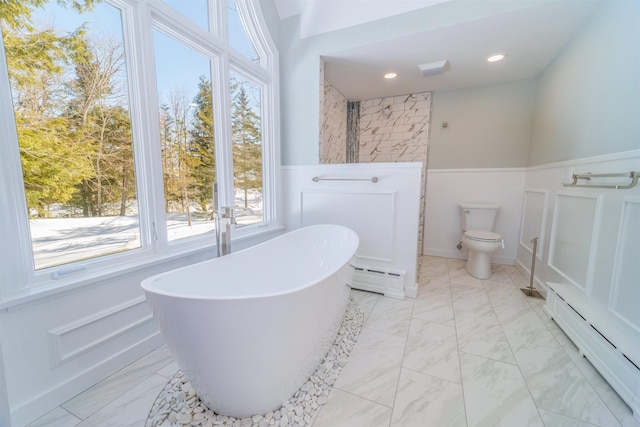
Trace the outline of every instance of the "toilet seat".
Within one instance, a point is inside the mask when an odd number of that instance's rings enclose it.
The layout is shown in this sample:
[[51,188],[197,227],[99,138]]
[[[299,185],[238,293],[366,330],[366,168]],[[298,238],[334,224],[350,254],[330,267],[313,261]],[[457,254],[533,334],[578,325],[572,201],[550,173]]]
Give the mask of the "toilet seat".
[[464,233],[464,237],[470,240],[482,242],[500,242],[504,239],[498,234],[493,232],[480,230],[471,230]]

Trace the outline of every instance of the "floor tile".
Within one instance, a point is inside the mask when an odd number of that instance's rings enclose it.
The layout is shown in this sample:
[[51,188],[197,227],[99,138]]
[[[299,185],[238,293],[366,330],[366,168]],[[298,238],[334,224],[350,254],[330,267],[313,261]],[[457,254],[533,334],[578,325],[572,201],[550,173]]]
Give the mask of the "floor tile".
[[440,378],[456,383],[460,383],[460,373],[457,343],[454,327],[413,318],[411,323],[402,367]]
[[81,420],[62,408],[58,407],[34,421],[27,425],[26,427],[48,427],[52,426],[61,427],[74,427],[79,424]]
[[460,357],[462,373],[462,378],[468,425],[494,427],[502,426],[507,427],[544,426],[518,367],[510,364],[464,353],[461,353]]
[[452,285],[456,284],[480,287],[483,281],[469,275],[464,264],[453,269],[450,267],[449,273],[450,279]]
[[559,427],[595,427],[598,425],[594,424],[588,423],[582,420],[579,420],[555,413],[543,409],[539,409],[540,414],[546,426]]
[[313,424],[313,427],[388,427],[392,412],[390,408],[335,388],[331,392],[327,402],[320,410]]
[[401,373],[391,421],[391,427],[412,427],[435,426],[466,427],[466,423],[463,394],[461,385],[428,375],[423,374],[404,368]]
[[485,312],[493,310],[490,302],[485,291],[481,285],[476,286],[452,284],[451,289],[453,304],[455,310],[468,311]]
[[456,327],[456,332],[458,339],[459,351],[509,363],[516,364],[516,361],[509,344],[497,319],[493,313],[488,314],[460,311],[455,313]]
[[110,376],[103,381],[81,393],[63,404],[62,407],[81,419],[85,419],[107,404],[121,395],[123,390],[128,390],[163,367],[172,362],[173,358],[167,346],[165,345],[144,356],[123,369]]
[[414,304],[413,312],[412,316],[424,320],[454,326],[454,316],[451,292],[449,288],[444,289],[435,291],[423,292],[415,299]]
[[410,298],[406,298],[403,300],[399,300],[391,298],[379,298],[372,310],[365,324],[366,327],[372,329],[402,337],[406,337],[409,328],[412,311],[413,309],[414,299]]
[[427,271],[432,272],[448,273],[448,265],[447,258],[436,257],[430,256],[424,256],[422,260],[421,268],[421,272]]
[[554,347],[559,348],[560,346],[558,342],[537,315],[530,307],[527,309],[521,309],[517,311],[510,312],[509,315],[503,315],[497,314],[507,339],[512,346],[520,342],[533,343],[541,346]]
[[350,295],[356,302],[358,306],[363,312],[364,316],[363,318],[363,322],[366,322],[373,309],[376,304],[377,300],[382,297],[380,294],[352,289]]
[[167,381],[165,377],[158,375],[152,375],[134,387],[123,393],[117,398],[78,425],[78,427],[139,427],[144,426],[150,410],[159,393],[161,392]]
[[426,272],[422,274],[421,280],[421,284],[419,288],[418,296],[421,292],[430,291],[436,289],[441,289],[443,288],[448,289],[450,284],[449,280],[449,276],[448,272]]
[[393,405],[406,340],[400,337],[364,327],[361,332],[348,360],[336,382],[334,387],[390,407]]
[[514,354],[537,406],[552,412],[598,425],[611,427],[620,425],[616,419],[593,388],[574,364],[562,348],[551,348],[528,343],[522,343],[514,347]]

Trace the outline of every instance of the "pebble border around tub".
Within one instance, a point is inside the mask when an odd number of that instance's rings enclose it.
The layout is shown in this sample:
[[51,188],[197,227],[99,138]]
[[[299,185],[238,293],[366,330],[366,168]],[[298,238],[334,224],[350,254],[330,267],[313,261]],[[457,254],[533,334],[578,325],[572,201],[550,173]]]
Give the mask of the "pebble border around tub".
[[361,331],[364,316],[354,299],[350,297],[341,326],[332,346],[314,373],[289,400],[284,403],[281,408],[261,415],[240,419],[218,414],[207,408],[200,400],[191,386],[179,370],[170,380],[157,397],[148,416],[145,427],[219,426],[250,427],[287,426],[298,427],[309,426],[315,418],[321,406],[326,403],[329,393],[348,357]]

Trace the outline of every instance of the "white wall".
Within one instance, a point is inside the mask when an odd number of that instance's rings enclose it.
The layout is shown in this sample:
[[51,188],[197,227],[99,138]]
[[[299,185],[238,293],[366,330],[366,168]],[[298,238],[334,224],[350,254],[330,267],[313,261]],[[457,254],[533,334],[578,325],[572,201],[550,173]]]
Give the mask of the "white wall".
[[518,81],[472,88],[434,92],[431,131],[429,143],[429,169],[470,168],[498,168],[523,167],[527,165],[531,126],[536,86],[536,79]]
[[522,191],[524,186],[525,168],[513,168],[511,169],[443,169],[427,170],[427,187],[425,211],[425,228],[423,254],[427,255],[465,259],[467,258],[467,249],[458,250],[456,246],[462,239],[461,220],[458,204],[462,202],[486,202],[499,204],[501,208],[496,221],[495,231],[501,235],[505,242],[505,248],[495,251],[492,262],[513,265],[516,256],[522,206]]
[[527,7],[527,2],[493,2],[485,7],[479,7],[473,2],[445,2],[434,6],[328,33],[306,38],[300,37],[300,18],[296,16],[282,20],[278,26],[281,73],[282,139],[281,153],[283,165],[294,165],[315,164],[319,163],[319,120],[320,114],[319,91],[320,57],[334,53],[380,41],[387,40],[446,26],[465,21],[484,18],[487,14]]
[[640,148],[640,31],[640,2],[636,1],[605,2],[585,27],[545,70],[539,79],[528,165],[537,165],[632,150]]
[[462,202],[478,202],[497,203],[503,207],[498,214],[495,231],[505,239],[505,248],[494,252],[493,262],[513,265],[516,255],[522,205],[523,190],[536,83],[534,79],[501,84],[432,93],[433,103],[426,183],[425,218],[423,245],[423,254],[428,255],[467,259],[468,249],[459,250],[456,246],[461,240],[462,234],[458,205]]

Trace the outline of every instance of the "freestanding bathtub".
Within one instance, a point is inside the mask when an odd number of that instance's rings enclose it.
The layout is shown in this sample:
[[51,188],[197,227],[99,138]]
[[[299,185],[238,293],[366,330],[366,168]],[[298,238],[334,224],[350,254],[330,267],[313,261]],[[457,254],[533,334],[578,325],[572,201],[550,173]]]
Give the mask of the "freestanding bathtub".
[[232,254],[160,274],[143,280],[142,284],[164,337],[180,368],[202,401],[216,413],[240,418],[264,413],[277,408],[290,398],[313,372],[331,346],[340,325],[348,299],[351,274],[350,262],[360,242],[356,233],[345,227],[334,225],[317,225],[298,229],[258,245]]

